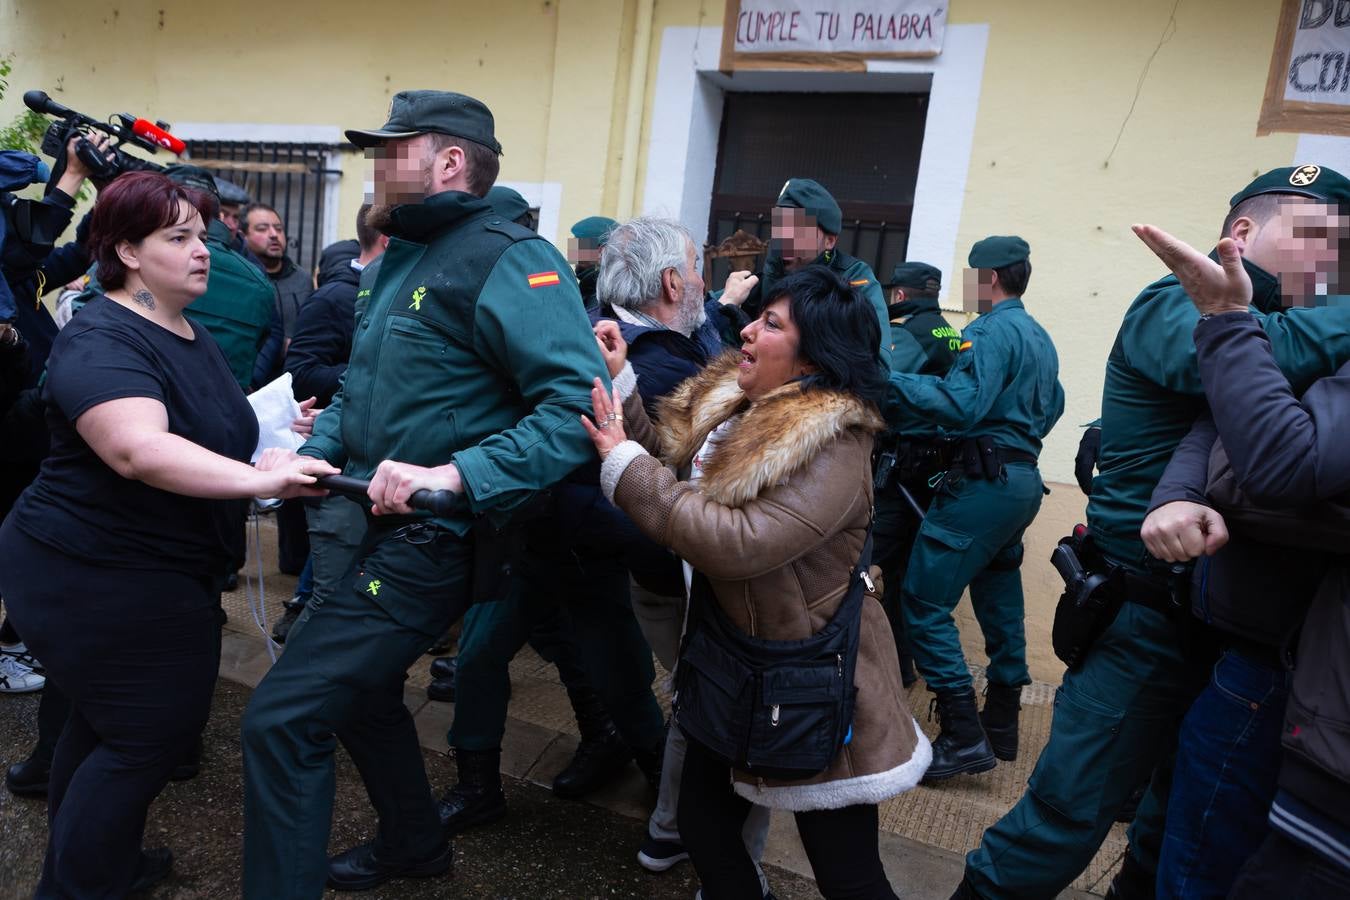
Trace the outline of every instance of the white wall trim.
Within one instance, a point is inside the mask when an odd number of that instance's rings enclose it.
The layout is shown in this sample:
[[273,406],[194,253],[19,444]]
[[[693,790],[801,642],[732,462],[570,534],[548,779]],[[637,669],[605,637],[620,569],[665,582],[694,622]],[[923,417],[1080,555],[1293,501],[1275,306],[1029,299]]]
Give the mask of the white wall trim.
[[1331,168],[1344,174],[1350,171],[1350,137],[1318,134],[1299,134],[1294,157],[1290,165],[1298,165],[1312,163]]
[[644,214],[668,216],[682,221],[700,242],[705,241],[725,90],[900,91],[929,87],[930,100],[920,161],[908,255],[947,269],[953,262],[971,155],[988,35],[987,24],[948,26],[942,54],[932,59],[869,62],[866,73],[802,72],[746,72],[727,77],[718,72],[721,28],[670,27],[664,30],[660,44],[642,208]]
[[250,123],[179,122],[170,131],[182,140],[219,140],[274,141],[338,144],[344,141],[342,129],[335,125]]

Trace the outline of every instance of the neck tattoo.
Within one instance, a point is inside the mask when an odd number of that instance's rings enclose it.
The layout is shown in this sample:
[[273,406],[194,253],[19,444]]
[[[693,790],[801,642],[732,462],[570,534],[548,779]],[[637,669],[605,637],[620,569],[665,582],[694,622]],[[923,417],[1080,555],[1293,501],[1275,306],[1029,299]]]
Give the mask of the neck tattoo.
[[147,289],[141,288],[132,293],[131,298],[134,302],[149,310],[154,310],[156,307],[156,302],[154,297]]

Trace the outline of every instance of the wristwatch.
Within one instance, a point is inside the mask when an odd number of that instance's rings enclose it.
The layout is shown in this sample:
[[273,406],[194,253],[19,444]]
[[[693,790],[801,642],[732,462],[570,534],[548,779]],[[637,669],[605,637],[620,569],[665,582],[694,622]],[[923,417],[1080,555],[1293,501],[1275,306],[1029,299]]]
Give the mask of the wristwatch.
[[0,346],[10,347],[17,346],[21,340],[21,336],[19,331],[16,327],[10,326],[0,337]]

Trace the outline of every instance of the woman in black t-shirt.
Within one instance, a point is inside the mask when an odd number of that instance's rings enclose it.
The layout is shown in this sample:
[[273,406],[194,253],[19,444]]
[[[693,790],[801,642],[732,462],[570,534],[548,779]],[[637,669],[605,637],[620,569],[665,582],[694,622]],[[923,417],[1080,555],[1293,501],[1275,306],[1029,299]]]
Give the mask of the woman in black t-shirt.
[[0,592],[26,641],[74,706],[57,748],[49,786],[49,845],[37,896],[121,896],[165,876],[172,858],[167,848],[143,852],[140,845],[147,809],[205,724],[218,665],[215,577],[230,559],[229,529],[244,498],[315,495],[314,477],[337,472],[320,461],[266,453],[256,469],[247,463],[257,441],[257,423],[218,346],[182,309],[206,290],[209,268],[204,222],[215,215],[214,200],[151,172],[125,175],[101,192],[91,220],[90,243],[106,295],[92,300],[58,337],[51,353],[44,392],[52,451],[0,530]]

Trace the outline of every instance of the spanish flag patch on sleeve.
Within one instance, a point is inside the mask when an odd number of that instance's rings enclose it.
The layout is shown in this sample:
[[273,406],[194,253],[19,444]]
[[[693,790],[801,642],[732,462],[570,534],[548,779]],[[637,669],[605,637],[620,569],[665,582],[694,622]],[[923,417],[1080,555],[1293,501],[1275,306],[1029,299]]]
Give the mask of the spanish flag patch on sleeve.
[[869,279],[863,278],[864,279],[853,280],[849,282],[851,286],[857,287],[866,285],[869,283]]
[[527,280],[530,287],[535,288],[558,285],[560,281],[557,271],[553,271],[541,272],[528,275]]
[[963,352],[969,350],[973,345],[971,341],[967,340],[960,343],[958,350]]

